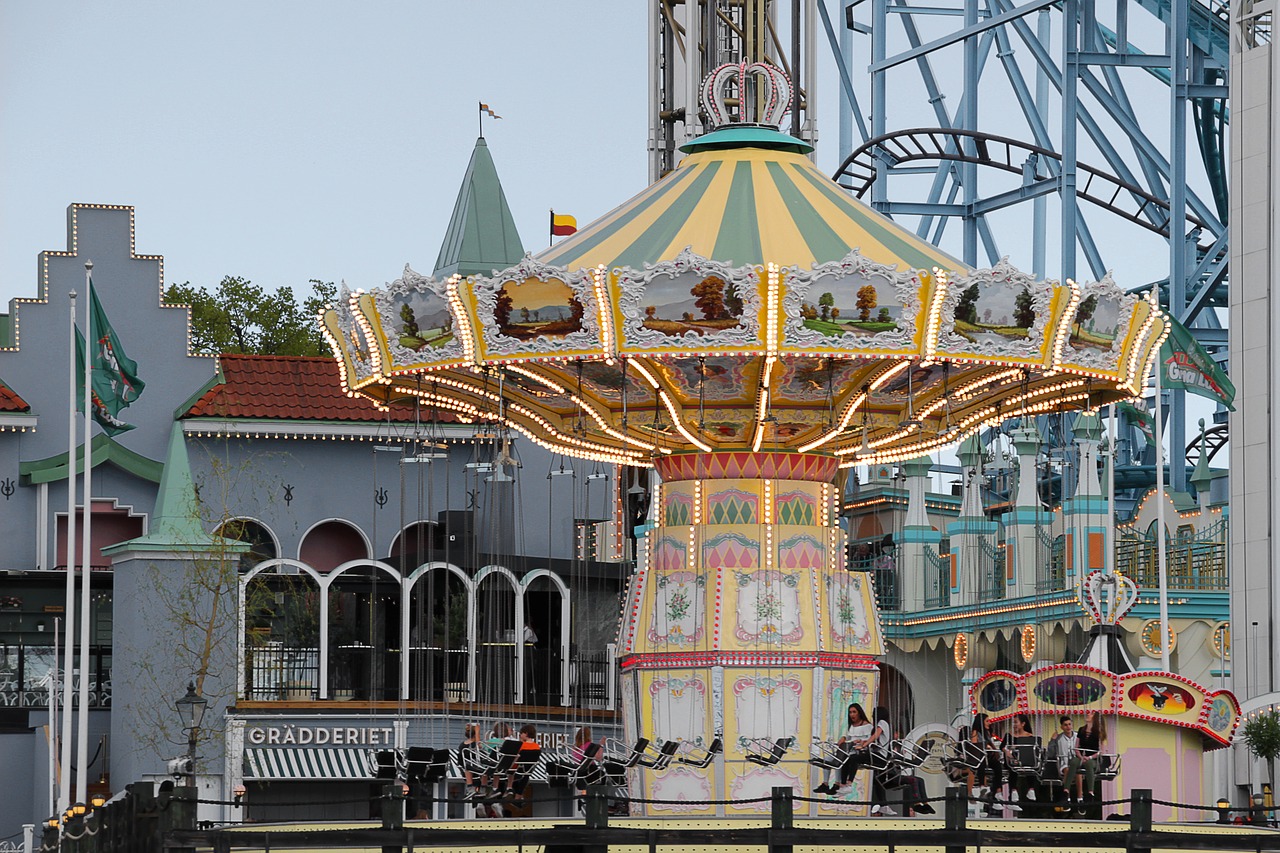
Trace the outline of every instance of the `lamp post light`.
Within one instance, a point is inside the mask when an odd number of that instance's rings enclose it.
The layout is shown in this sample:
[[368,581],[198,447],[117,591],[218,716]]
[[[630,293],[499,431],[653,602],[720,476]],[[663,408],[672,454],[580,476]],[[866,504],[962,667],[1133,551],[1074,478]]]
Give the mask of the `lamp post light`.
[[1216,807],[1218,814],[1217,823],[1222,824],[1229,824],[1231,821],[1230,815],[1231,807],[1230,801],[1224,797],[1220,797],[1216,803]]
[[208,703],[207,699],[196,691],[194,682],[189,682],[186,694],[174,703],[179,714],[183,728],[188,734],[188,744],[186,756],[186,766],[189,785],[194,785],[196,752],[198,735]]

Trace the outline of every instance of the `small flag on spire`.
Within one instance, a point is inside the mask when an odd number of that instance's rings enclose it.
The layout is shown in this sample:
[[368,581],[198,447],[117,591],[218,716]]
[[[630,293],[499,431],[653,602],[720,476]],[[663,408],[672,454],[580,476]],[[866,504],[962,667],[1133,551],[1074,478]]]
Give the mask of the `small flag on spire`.
[[556,214],[552,209],[550,212],[550,230],[552,236],[565,236],[573,234],[577,231],[576,219],[573,215]]
[[484,103],[479,103],[479,110],[488,114],[492,118],[500,120],[502,117],[497,114],[490,106]]

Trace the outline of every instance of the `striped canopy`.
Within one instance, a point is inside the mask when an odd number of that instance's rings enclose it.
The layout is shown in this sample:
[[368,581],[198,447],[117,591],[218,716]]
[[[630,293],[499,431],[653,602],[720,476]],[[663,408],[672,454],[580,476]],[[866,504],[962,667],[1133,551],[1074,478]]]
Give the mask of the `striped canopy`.
[[333,779],[368,780],[377,778],[377,767],[373,752],[368,749],[320,747],[299,747],[291,749],[277,748],[249,748],[245,750],[245,779],[329,780]]
[[645,264],[674,259],[687,246],[697,255],[738,266],[774,263],[783,266],[796,265],[803,269],[844,258],[855,249],[876,263],[928,271],[936,266],[953,272],[967,269],[965,265],[857,200],[819,172],[805,155],[796,151],[757,147],[699,150],[684,159],[676,170],[578,233],[537,256],[544,263],[571,269],[625,266],[640,270]]
[[340,358],[343,387],[389,405],[404,399],[473,420],[499,419],[558,453],[639,466],[678,451],[786,449],[835,455],[842,466],[907,459],[937,450],[1007,416],[1106,404],[1138,393],[1166,328],[1159,308],[1110,282],[1040,282],[1006,263],[975,271],[864,205],[813,168],[803,142],[771,129],[737,126],[719,129],[684,146],[688,155],[673,173],[568,239],[493,276],[429,280],[411,271],[382,291],[352,294],[325,315],[327,338]]

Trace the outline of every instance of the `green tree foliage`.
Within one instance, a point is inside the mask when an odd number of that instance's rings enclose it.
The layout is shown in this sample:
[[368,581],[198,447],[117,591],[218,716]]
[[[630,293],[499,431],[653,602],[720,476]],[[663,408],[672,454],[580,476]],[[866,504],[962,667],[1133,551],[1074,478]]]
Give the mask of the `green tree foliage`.
[[191,349],[196,352],[216,355],[224,353],[299,356],[323,356],[331,354],[321,335],[317,314],[336,298],[336,286],[331,282],[311,281],[312,291],[300,302],[291,287],[281,287],[272,293],[242,277],[227,276],[213,289],[184,283],[170,286],[164,296],[168,304],[185,304],[191,307]]
[[1015,300],[1014,322],[1017,326],[1024,329],[1030,329],[1035,321],[1035,314],[1032,295],[1028,287],[1023,287]]
[[411,306],[407,302],[401,306],[400,315],[404,329],[404,334],[411,336],[418,336],[420,330],[415,317]]
[[1273,710],[1248,718],[1241,730],[1241,736],[1250,752],[1256,757],[1264,761],[1268,769],[1269,777],[1273,770],[1273,763],[1280,754],[1280,713]]
[[1076,325],[1077,331],[1081,330],[1084,324],[1088,322],[1093,316],[1096,310],[1098,302],[1096,294],[1088,297],[1080,303],[1076,313]]
[[977,324],[977,315],[976,304],[979,297],[979,286],[975,283],[962,292],[956,308],[955,315],[956,319],[971,324]]
[[834,295],[829,292],[825,292],[819,296],[818,304],[820,309],[822,321],[829,320],[831,315],[831,309],[834,305]]

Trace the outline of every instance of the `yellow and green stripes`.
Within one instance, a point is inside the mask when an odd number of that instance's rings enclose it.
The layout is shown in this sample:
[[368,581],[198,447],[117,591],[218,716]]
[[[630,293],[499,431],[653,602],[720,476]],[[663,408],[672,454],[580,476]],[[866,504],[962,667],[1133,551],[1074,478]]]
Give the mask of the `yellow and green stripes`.
[[742,148],[699,152],[686,158],[676,171],[567,240],[538,256],[541,262],[570,268],[627,266],[637,270],[645,264],[673,259],[686,247],[701,256],[740,266],[768,263],[805,268],[845,258],[854,248],[874,262],[915,269],[963,270],[965,265],[853,198],[821,174],[803,154],[768,149]]

